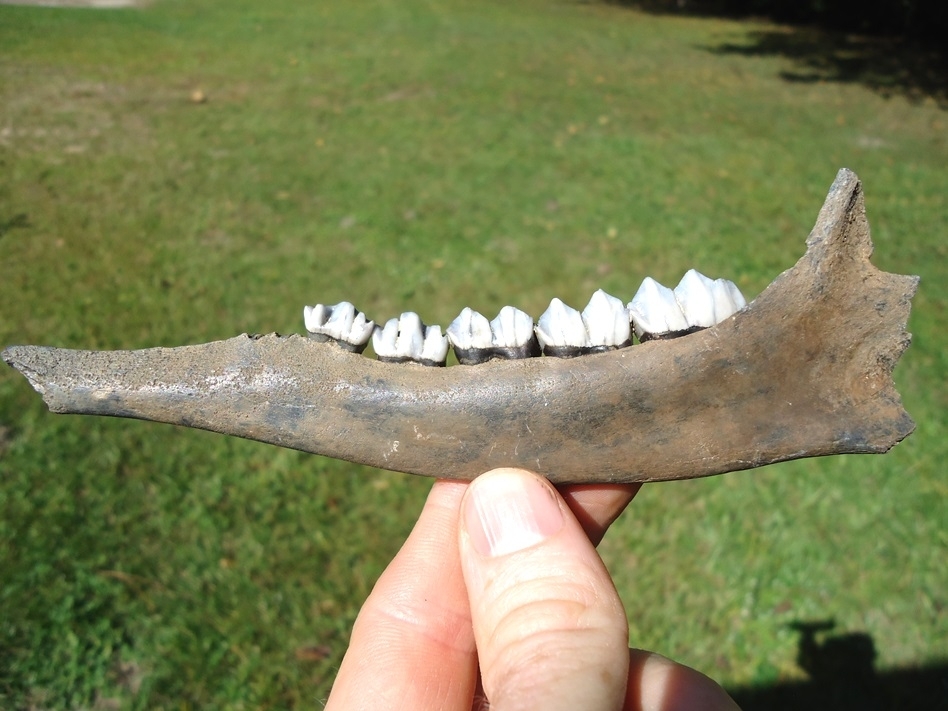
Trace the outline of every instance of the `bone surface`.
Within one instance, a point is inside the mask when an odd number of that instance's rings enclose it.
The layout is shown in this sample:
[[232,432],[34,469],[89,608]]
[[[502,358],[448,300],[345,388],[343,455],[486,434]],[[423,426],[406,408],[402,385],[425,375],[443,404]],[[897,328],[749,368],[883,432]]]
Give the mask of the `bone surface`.
[[[469,479],[497,466],[523,466],[561,483],[628,482],[694,478],[808,456],[885,452],[915,429],[892,382],[892,370],[911,340],[905,329],[918,278],[882,272],[871,264],[872,247],[861,185],[853,172],[842,170],[832,186],[800,260],[732,318],[685,337],[571,359],[539,358],[496,360],[473,367],[423,369],[376,361],[301,336],[246,336],[195,346],[107,352],[12,345],[2,357],[28,379],[53,412],[122,416],[193,426],[393,470],[445,478]],[[396,331],[393,349],[402,353]]]

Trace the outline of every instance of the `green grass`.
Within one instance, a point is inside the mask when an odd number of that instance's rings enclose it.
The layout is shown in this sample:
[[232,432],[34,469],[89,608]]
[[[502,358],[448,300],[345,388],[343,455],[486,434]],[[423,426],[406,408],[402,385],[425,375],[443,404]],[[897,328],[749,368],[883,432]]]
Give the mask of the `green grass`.
[[[249,332],[300,332],[302,304],[350,299],[377,320],[415,309],[426,322],[446,324],[467,304],[490,316],[508,302],[539,316],[554,295],[580,307],[599,286],[628,300],[646,274],[673,284],[688,267],[735,279],[750,297],[796,260],[837,168],[849,166],[863,178],[879,267],[923,276],[910,325],[915,341],[897,370],[897,381],[919,429],[889,455],[804,461],[700,481],[647,486],[601,547],[628,609],[633,642],[690,663],[731,686],[800,679],[792,622],[836,618],[838,630],[871,634],[882,670],[948,659],[948,486],[941,467],[948,456],[946,305],[948,301],[948,116],[931,102],[884,98],[859,84],[791,84],[778,78],[789,61],[709,52],[716,45],[742,42],[762,25],[644,15],[621,7],[560,1],[480,2],[267,3],[164,0],[142,10],[86,11],[0,6],[0,341],[84,348],[126,348],[193,343]],[[326,696],[360,603],[412,524],[428,482],[215,435],[147,423],[49,415],[24,379],[0,370],[0,708],[84,708],[113,699],[124,708],[304,708]]]

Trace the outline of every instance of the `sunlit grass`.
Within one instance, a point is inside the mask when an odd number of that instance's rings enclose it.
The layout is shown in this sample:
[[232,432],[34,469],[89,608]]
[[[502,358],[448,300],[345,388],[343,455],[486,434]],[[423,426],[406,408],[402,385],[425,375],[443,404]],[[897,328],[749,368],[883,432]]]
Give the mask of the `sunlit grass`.
[[[554,295],[580,307],[598,286],[627,299],[646,274],[673,284],[688,267],[735,279],[750,297],[796,260],[837,168],[849,166],[863,178],[879,267],[923,276],[911,323],[915,339],[896,376],[919,431],[890,455],[793,463],[704,481],[648,486],[601,547],[628,608],[633,642],[679,658],[730,684],[768,683],[797,675],[794,621],[835,618],[841,630],[872,634],[882,668],[948,658],[945,481],[939,466],[946,456],[945,345],[948,118],[933,105],[882,98],[859,85],[787,84],[778,78],[782,60],[709,53],[718,43],[740,41],[755,25],[643,15],[620,7],[569,3],[316,3],[167,2],[142,10],[97,12],[0,6],[0,340],[86,348],[127,348],[200,342],[244,332],[300,331],[302,304],[350,299],[377,320],[413,308],[428,322],[446,324],[467,304],[491,316],[510,302],[538,316]],[[302,707],[326,695],[359,605],[408,530],[428,488],[424,481],[241,441],[153,424],[50,416],[24,380],[3,369],[0,391],[0,705],[78,708],[99,698],[119,698],[129,708],[256,706]]]

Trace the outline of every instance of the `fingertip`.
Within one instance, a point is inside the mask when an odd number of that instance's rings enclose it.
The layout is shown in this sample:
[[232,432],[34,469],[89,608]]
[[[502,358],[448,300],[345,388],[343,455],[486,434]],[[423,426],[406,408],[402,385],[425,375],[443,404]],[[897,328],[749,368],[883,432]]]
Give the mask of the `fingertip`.
[[624,711],[740,711],[739,707],[720,685],[705,675],[692,668],[677,663],[658,654],[638,649],[629,649],[629,672]]
[[583,530],[555,488],[540,476],[523,470],[505,469],[485,473],[471,484],[461,505],[460,548],[485,692],[494,708],[616,708],[623,698],[628,663],[627,624],[623,607],[608,572]]

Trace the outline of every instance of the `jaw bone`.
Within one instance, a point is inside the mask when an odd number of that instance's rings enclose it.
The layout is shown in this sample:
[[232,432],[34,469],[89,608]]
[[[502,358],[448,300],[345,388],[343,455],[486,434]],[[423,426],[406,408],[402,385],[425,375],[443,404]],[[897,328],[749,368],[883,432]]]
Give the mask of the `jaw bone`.
[[[808,456],[885,452],[915,429],[892,382],[891,371],[911,340],[905,329],[918,278],[881,272],[869,262],[872,250],[861,185],[854,173],[844,170],[838,174],[807,243],[807,253],[748,306],[719,324],[683,337],[569,359],[490,360],[475,367],[422,368],[370,360],[325,343],[298,336],[243,336],[202,345],[115,352],[82,351],[18,345],[3,351],[3,359],[26,376],[53,412],[123,416],[192,426],[388,469],[442,478],[468,479],[497,466],[512,465],[530,468],[557,483],[630,482],[694,478]],[[469,317],[463,327],[472,343],[487,338]]]

